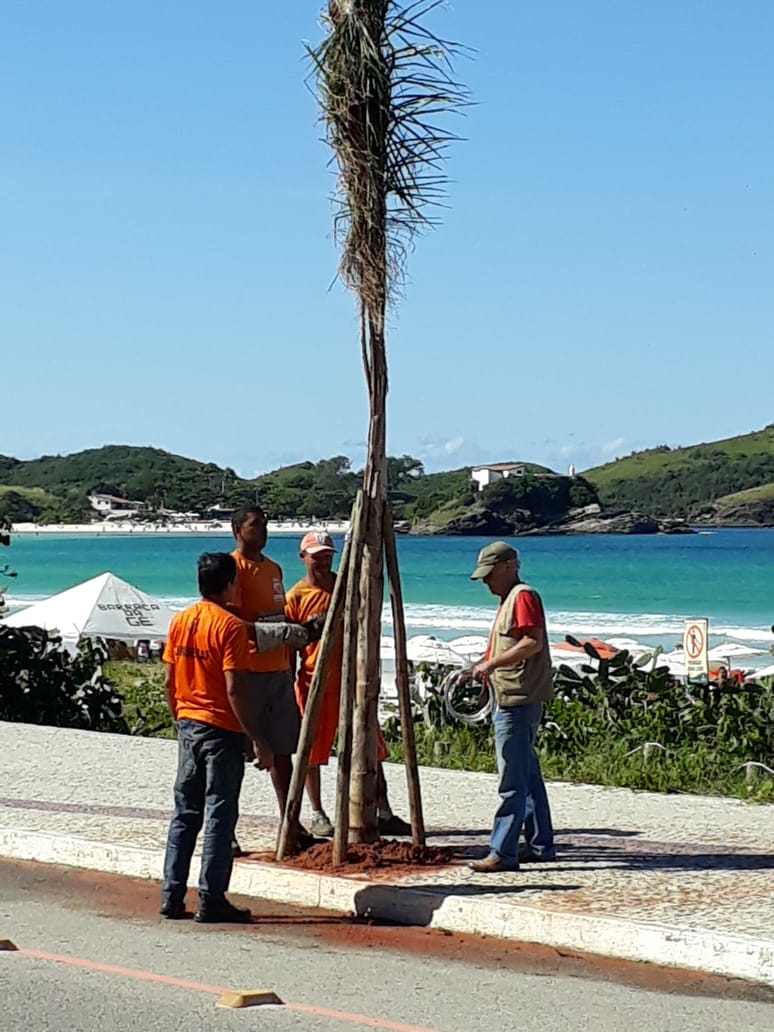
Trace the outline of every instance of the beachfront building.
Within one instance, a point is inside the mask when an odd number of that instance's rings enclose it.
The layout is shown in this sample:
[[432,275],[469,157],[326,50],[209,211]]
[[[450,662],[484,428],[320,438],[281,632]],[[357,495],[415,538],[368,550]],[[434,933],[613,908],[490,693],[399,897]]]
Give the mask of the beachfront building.
[[218,502],[208,507],[207,510],[208,518],[217,520],[230,519],[231,515],[234,511],[233,507],[228,507],[222,502]]
[[137,500],[130,500],[104,493],[92,492],[89,496],[89,502],[92,508],[96,513],[104,518],[114,518],[118,516],[129,518],[145,508],[145,502]]
[[487,486],[499,480],[514,476],[523,476],[527,468],[525,463],[497,463],[497,464],[475,467],[471,471],[471,479],[477,486],[477,490],[481,491]]

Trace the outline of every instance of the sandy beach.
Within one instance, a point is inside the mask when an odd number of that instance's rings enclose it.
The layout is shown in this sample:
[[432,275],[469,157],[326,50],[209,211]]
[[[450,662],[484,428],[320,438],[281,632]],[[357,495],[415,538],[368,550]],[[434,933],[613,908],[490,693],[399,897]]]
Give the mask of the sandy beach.
[[[163,523],[122,521],[121,520],[80,524],[54,524],[42,525],[31,523],[20,523],[12,525],[12,535],[74,535],[98,537],[110,535],[179,536],[210,534],[220,536],[232,534],[230,524],[225,521],[194,521],[182,523]],[[268,525],[269,535],[290,535],[301,536],[310,530],[322,530],[331,534],[345,534],[349,528],[349,521],[331,521],[315,523],[302,523],[295,521],[270,521]]]

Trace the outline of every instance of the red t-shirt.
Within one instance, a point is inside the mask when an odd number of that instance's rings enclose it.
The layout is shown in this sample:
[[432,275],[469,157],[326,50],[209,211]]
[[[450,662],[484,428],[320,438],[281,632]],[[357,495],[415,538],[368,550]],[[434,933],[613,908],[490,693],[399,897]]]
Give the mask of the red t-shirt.
[[[513,637],[517,640],[535,630],[541,630],[545,632],[546,624],[542,602],[538,594],[530,590],[519,591],[515,601],[512,626],[514,630]],[[489,659],[491,653],[492,639],[490,634],[485,660]],[[499,617],[502,607],[501,603],[497,616]],[[493,627],[497,622],[497,617],[494,622]]]

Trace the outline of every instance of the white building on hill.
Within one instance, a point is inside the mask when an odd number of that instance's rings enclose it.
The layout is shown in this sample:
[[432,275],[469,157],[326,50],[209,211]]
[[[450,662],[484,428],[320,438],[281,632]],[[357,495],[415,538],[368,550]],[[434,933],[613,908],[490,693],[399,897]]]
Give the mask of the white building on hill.
[[118,514],[129,517],[144,509],[144,502],[135,500],[129,500],[103,493],[93,492],[89,496],[89,501],[92,509],[103,517],[109,517]]
[[471,469],[471,478],[478,486],[479,491],[483,490],[486,486],[504,478],[524,475],[526,468],[525,463],[500,463],[490,465],[475,467]]

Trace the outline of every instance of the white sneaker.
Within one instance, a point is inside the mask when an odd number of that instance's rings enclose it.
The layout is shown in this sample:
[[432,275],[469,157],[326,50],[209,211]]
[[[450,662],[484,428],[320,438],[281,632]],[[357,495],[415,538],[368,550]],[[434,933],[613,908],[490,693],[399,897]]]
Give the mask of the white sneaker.
[[324,812],[313,814],[308,827],[310,833],[317,838],[331,838],[334,834],[334,829],[330,820]]

